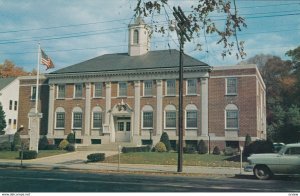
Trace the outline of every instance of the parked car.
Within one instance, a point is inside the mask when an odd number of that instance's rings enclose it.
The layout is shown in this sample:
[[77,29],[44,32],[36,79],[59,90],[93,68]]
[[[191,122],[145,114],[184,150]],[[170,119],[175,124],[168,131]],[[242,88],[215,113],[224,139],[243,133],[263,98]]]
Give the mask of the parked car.
[[276,153],[280,151],[281,149],[285,144],[283,143],[273,143],[274,152]]
[[249,165],[245,167],[245,171],[253,171],[254,175],[259,179],[263,180],[271,178],[274,174],[282,174],[289,175],[300,174],[300,143],[296,143],[294,144],[290,144],[284,145],[278,153],[266,154],[253,154],[249,157],[248,158]]

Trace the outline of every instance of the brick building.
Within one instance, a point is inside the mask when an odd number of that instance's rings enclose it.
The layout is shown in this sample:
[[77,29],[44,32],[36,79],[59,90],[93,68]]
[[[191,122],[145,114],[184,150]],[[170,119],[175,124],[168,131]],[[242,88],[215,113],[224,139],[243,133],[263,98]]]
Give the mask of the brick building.
[[[41,78],[41,93],[39,105],[39,111],[43,113],[40,133],[57,143],[67,136],[70,132],[75,132],[77,143],[84,145],[126,142],[137,145],[146,144],[153,140],[154,144],[158,142],[162,133],[167,132],[174,147],[178,138],[178,65],[179,51],[173,50],[149,51],[148,26],[138,18],[134,24],[129,25],[129,46],[128,53],[106,54],[53,72]],[[210,143],[210,146],[237,146],[245,140],[246,134],[250,134],[253,140],[265,138],[266,132],[265,87],[258,70],[255,65],[224,67],[212,67],[187,55],[184,55],[183,116],[184,140],[187,145],[193,145],[202,139]],[[27,116],[29,112],[34,111],[35,77],[22,77],[20,81],[20,100],[19,121],[25,128],[25,138],[30,126]]]

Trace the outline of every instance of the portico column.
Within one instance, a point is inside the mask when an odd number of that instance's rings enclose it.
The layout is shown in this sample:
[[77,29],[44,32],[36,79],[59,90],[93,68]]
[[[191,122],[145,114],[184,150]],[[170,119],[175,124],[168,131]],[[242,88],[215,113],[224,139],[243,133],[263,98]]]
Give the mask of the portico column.
[[52,138],[54,134],[53,125],[54,127],[54,106],[55,94],[54,90],[55,88],[54,84],[50,84],[49,89],[49,106],[48,123],[48,129],[47,136],[48,138]]
[[208,78],[201,78],[201,136],[208,136]]
[[90,134],[90,124],[91,120],[90,122],[91,114],[91,83],[86,83],[85,86],[86,90],[85,107],[85,125],[84,136],[89,136]]
[[163,118],[162,114],[163,110],[162,106],[163,96],[162,84],[162,80],[156,80],[157,92],[157,100],[156,117],[156,135],[158,136],[162,135],[162,122]]
[[140,81],[134,81],[134,91],[135,89],[134,98],[134,121],[133,125],[134,123],[133,135],[139,135],[140,125],[140,112],[141,114],[140,109]]
[[105,108],[105,125],[108,125],[110,134],[110,142],[115,142],[115,132],[113,122],[113,117],[110,111],[111,109],[111,82],[105,82],[105,87],[106,91],[105,102],[106,107]]

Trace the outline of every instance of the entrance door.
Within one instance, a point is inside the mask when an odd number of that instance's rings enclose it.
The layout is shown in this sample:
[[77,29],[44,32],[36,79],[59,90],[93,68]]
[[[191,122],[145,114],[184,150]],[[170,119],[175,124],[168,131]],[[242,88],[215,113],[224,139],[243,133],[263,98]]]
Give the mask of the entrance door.
[[116,122],[116,141],[119,142],[130,142],[131,123],[131,121],[130,117],[117,117]]

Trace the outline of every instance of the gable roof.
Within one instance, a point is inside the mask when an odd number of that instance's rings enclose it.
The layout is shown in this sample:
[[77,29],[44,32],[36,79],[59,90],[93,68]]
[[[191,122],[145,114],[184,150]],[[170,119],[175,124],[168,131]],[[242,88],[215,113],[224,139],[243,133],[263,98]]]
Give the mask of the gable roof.
[[16,77],[9,77],[7,78],[0,78],[0,90],[2,90],[3,89],[16,79]]
[[[179,51],[172,49],[174,50],[167,50],[149,51],[147,54],[139,56],[129,56],[128,53],[105,54],[83,62],[69,66],[53,72],[49,74],[79,73],[80,72],[91,72],[112,71],[133,70],[144,69],[167,68],[173,68],[179,66]],[[199,66],[209,67],[208,64],[202,62],[190,56],[184,54],[183,58],[184,62],[184,67],[188,67]]]

